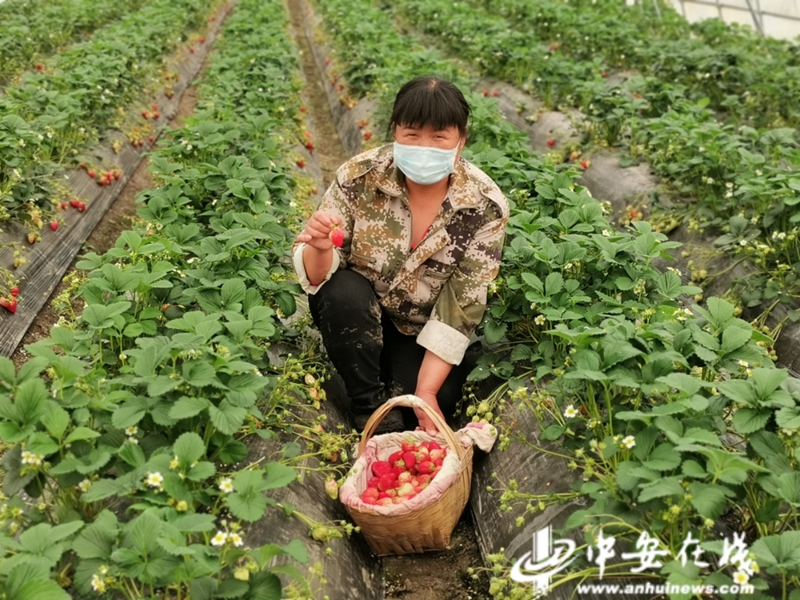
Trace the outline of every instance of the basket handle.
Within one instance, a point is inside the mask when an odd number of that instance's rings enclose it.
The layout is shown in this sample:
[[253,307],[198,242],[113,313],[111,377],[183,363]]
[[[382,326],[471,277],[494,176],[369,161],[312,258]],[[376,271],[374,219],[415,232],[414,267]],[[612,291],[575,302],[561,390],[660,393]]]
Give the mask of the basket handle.
[[388,400],[377,409],[370,417],[366,423],[358,450],[358,456],[362,456],[367,443],[380,423],[393,407],[399,406],[422,409],[433,422],[437,428],[445,437],[449,445],[457,454],[462,461],[466,451],[459,442],[453,431],[442,417],[435,411],[422,399],[412,394],[405,394]]

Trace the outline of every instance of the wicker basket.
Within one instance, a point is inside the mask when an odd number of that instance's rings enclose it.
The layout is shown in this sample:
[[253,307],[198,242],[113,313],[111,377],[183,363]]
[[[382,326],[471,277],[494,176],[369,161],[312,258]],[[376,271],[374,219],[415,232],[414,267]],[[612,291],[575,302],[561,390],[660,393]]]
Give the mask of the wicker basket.
[[[410,394],[391,399],[375,411],[366,424],[359,447],[359,456],[363,455],[367,443],[380,422],[391,409],[398,406],[423,409],[446,440],[451,452],[455,452],[460,460],[460,467],[457,477],[440,498],[425,506],[402,515],[390,515],[380,514],[368,508],[362,509],[344,505],[377,556],[395,555],[449,549],[451,535],[468,501],[471,486],[473,446],[464,447],[444,420],[421,399]],[[403,439],[412,438],[417,442],[434,440],[425,432],[411,431],[403,433]],[[382,449],[383,440],[396,440],[392,443],[399,449],[396,434],[387,434],[374,439]]]

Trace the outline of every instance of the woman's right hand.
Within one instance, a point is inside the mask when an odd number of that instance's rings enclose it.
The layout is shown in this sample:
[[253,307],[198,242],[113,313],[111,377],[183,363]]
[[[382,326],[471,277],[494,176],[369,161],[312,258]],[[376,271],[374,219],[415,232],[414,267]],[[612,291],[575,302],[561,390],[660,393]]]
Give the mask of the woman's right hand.
[[297,241],[306,243],[307,245],[320,251],[325,251],[330,250],[333,246],[329,236],[334,227],[340,227],[344,224],[340,217],[318,210],[312,214],[308,221],[304,230],[296,237]]

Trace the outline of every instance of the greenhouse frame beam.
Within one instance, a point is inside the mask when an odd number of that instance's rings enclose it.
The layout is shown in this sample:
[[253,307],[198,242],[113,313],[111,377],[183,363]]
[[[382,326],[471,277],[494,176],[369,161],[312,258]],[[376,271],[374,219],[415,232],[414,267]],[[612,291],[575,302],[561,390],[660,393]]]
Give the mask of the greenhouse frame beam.
[[[738,6],[721,2],[705,0],[681,0],[681,6],[686,17],[685,4],[688,3],[709,6],[720,8],[728,8],[740,10],[740,11],[744,9],[740,6]],[[800,16],[785,14],[774,13],[774,12],[757,9],[759,15],[770,16],[800,22]],[[745,0],[749,3],[750,4],[749,0]]]

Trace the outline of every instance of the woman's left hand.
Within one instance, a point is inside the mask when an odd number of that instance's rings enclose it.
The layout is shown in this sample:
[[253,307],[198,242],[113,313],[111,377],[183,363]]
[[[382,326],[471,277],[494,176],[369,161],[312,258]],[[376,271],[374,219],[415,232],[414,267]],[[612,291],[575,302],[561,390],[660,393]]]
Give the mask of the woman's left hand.
[[[414,408],[415,414],[419,421],[421,430],[422,429],[431,435],[436,435],[438,430],[436,426],[433,422],[422,409]],[[416,392],[415,395],[422,399],[437,413],[438,413],[444,421],[445,418],[438,404],[436,395],[423,392]]]

